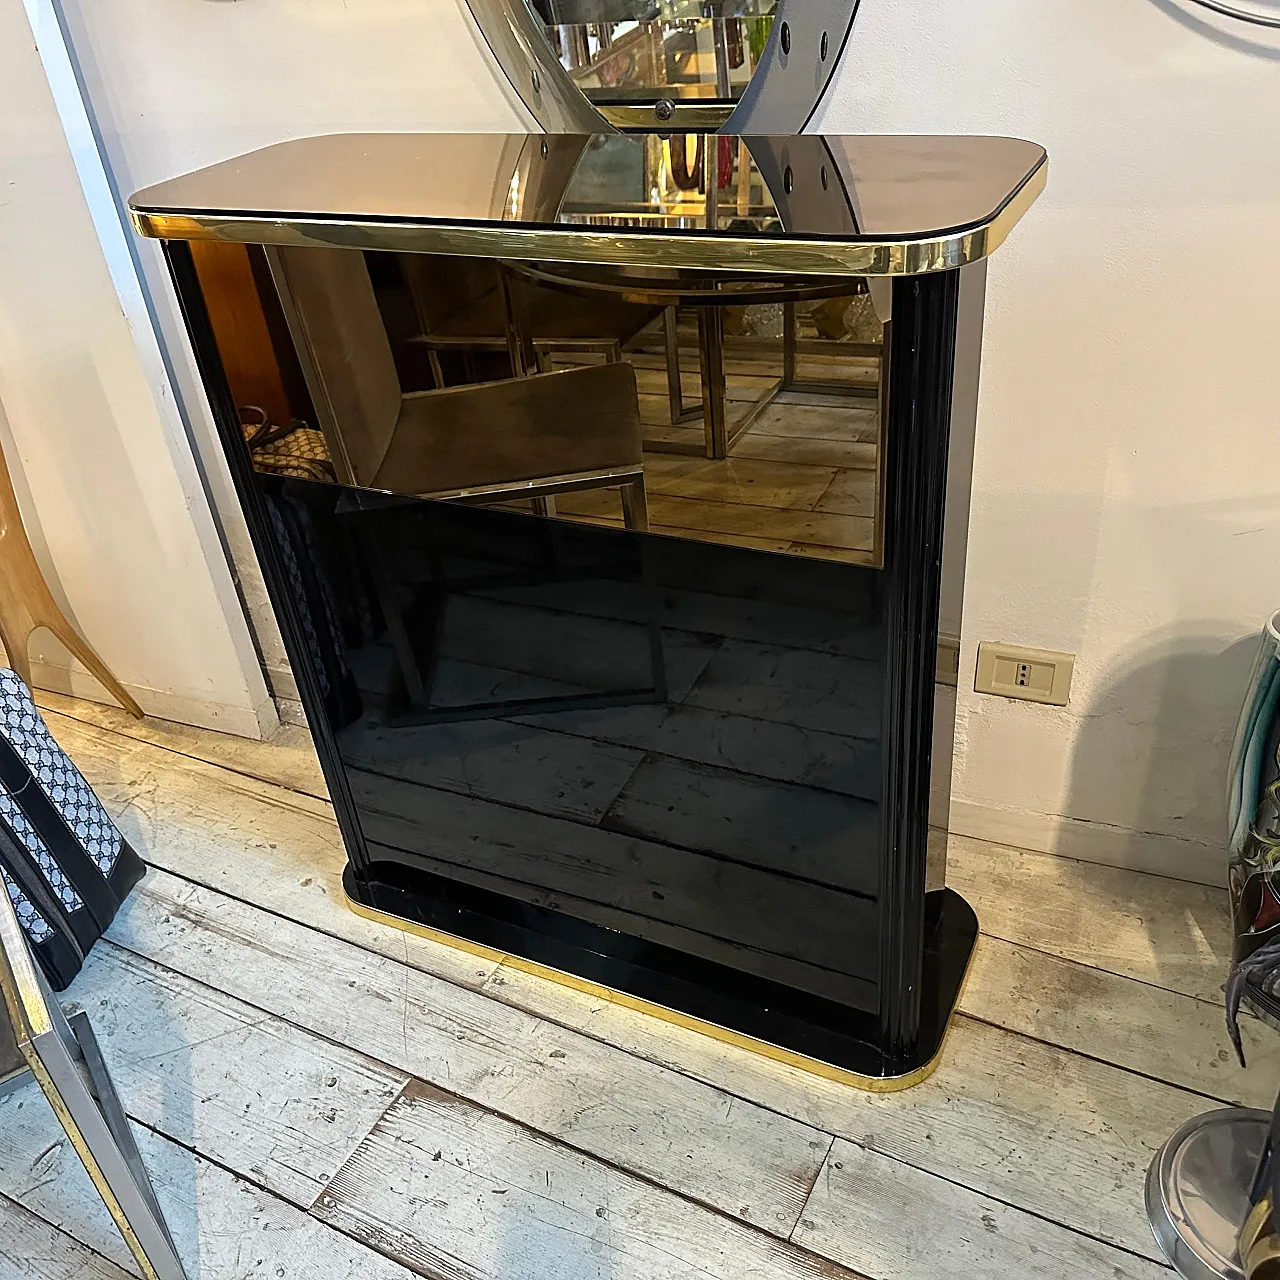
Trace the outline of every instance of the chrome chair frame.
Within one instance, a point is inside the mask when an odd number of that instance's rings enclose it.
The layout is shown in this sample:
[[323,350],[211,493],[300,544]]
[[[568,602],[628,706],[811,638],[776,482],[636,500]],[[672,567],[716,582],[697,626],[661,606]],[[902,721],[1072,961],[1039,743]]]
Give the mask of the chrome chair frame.
[[[543,23],[528,0],[467,0],[468,9],[504,77],[539,129],[546,133],[608,133],[620,129],[718,130],[733,134],[801,134],[830,84],[852,32],[860,0],[778,0],[769,38],[753,77],[737,101],[722,97],[711,100],[660,97],[655,89],[655,100],[623,104],[597,105],[588,98],[554,52]],[[717,82],[721,81],[718,49]],[[717,83],[722,93],[728,85]]]
[[67,1019],[33,958],[7,892],[0,885],[0,983],[8,1018],[0,1023],[0,1093],[9,1093],[34,1076],[139,1266],[145,1280],[186,1280],[186,1275],[85,1012]]

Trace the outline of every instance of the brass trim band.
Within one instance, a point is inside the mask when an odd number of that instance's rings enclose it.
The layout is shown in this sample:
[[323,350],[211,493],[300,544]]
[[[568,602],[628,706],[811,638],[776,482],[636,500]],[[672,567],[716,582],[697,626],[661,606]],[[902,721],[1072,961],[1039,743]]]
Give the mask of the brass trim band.
[[730,233],[694,235],[687,232],[635,231],[623,226],[610,229],[575,227],[535,228],[496,223],[479,225],[214,213],[174,213],[161,210],[131,209],[132,224],[141,235],[156,239],[225,241],[252,244],[337,247],[416,253],[450,254],[567,263],[651,267],[656,261],[669,268],[844,276],[906,276],[957,269],[992,255],[1047,184],[1047,158],[1041,161],[990,220],[970,228],[912,240],[843,240],[743,237]]
[[560,985],[615,1005],[633,1010],[783,1064],[868,1092],[885,1094],[902,1091],[926,1080],[939,1066],[946,1043],[945,1034],[933,1059],[904,1076],[879,1077],[860,1074],[746,1035],[556,969],[440,931],[354,901],[344,893],[346,904],[355,914],[375,922]]
[[613,103],[593,103],[594,108],[608,124],[619,130],[689,132],[721,130],[732,114],[737,104],[714,101],[704,102],[697,99],[669,99],[661,102]]

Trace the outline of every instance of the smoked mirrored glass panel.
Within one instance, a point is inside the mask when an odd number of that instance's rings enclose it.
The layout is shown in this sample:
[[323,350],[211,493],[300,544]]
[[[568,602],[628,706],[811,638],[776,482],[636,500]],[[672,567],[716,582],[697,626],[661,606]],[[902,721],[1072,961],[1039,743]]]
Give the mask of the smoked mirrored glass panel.
[[[255,465],[276,466],[287,449],[302,449],[336,481],[403,495],[489,503],[577,521],[860,564],[878,564],[885,329],[865,278],[804,277],[313,248],[278,247],[265,254],[310,403],[302,414],[311,430],[281,437],[249,410]],[[525,158],[510,165],[509,203],[523,217],[532,203],[561,223],[606,227],[723,230],[768,234],[782,227],[779,209],[746,140],[706,134],[552,140],[555,149],[531,138]],[[833,206],[839,223],[857,225],[837,168],[829,155],[810,178],[808,203]],[[797,157],[788,156],[780,179],[788,222],[816,218],[795,193]]]
[[[247,451],[290,575],[326,711],[379,882],[394,887],[405,866],[439,875],[446,902],[466,886],[632,939],[653,967],[651,998],[668,1003],[696,960],[725,982],[744,972],[812,998],[834,1041],[812,1052],[849,1061],[850,1013],[871,1018],[876,1001],[882,625],[875,590],[882,332],[864,282],[632,277],[541,263],[277,245],[251,254],[289,407],[273,412],[237,397]],[[218,256],[241,246],[199,245],[196,264],[212,281]],[[618,965],[589,934],[556,944]],[[235,344],[220,343],[222,361],[234,375]]]
[[275,465],[291,446],[324,458],[334,480],[393,493],[499,504],[579,521],[861,564],[877,564],[883,328],[864,281],[638,280],[635,273],[467,258],[282,247],[268,252],[314,411],[306,418],[316,431],[284,437],[264,433],[253,449],[255,464]]

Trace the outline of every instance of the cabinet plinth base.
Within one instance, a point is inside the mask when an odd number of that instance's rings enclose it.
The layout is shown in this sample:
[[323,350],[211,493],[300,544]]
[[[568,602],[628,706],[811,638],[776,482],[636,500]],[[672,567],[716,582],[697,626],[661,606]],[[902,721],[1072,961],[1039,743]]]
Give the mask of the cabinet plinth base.
[[[978,926],[974,911],[962,897],[948,888],[928,895],[921,1039],[914,1059],[889,1070],[875,1038],[875,1016],[782,987],[778,984],[571,918],[559,912],[519,902],[423,871],[406,876],[404,866],[394,867],[395,883],[358,877],[348,865],[342,881],[349,908],[358,915],[706,1035],[781,1063],[870,1092],[897,1092],[924,1081],[935,1069],[976,941]],[[780,999],[791,1012],[779,1012]]]

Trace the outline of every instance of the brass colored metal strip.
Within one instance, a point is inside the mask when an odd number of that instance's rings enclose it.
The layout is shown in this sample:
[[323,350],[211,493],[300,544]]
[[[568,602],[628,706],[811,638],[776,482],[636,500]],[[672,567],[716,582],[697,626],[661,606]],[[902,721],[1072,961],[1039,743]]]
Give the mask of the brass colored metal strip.
[[1044,188],[1047,180],[1047,158],[1038,165],[989,221],[967,229],[914,240],[850,240],[741,238],[730,234],[698,235],[561,227],[536,228],[501,224],[462,225],[395,221],[268,216],[261,214],[196,214],[134,209],[130,214],[137,232],[149,238],[431,253],[570,263],[651,267],[656,260],[665,267],[787,274],[882,276],[913,275],[955,269],[983,259],[996,250]]
[[344,893],[347,905],[356,915],[468,954],[552,982],[603,1001],[647,1015],[794,1068],[868,1092],[884,1094],[902,1091],[922,1082],[935,1072],[945,1048],[946,1034],[933,1058],[908,1074],[892,1077],[876,1077],[854,1072],[686,1014],[512,954],[493,949],[471,941],[356,902]]
[[594,104],[596,111],[614,128],[623,131],[713,132],[721,129],[734,111],[735,104],[693,99],[667,99],[660,102]]

